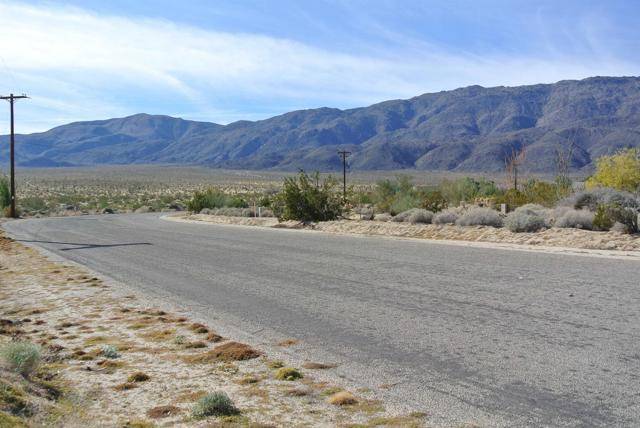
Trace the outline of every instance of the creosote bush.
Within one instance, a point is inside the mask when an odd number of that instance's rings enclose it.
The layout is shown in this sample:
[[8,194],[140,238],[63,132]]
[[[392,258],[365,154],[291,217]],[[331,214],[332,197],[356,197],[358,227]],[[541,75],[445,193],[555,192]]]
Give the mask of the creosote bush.
[[0,349],[0,356],[9,369],[26,377],[33,373],[37,368],[41,361],[41,352],[38,346],[29,342],[11,342],[4,345]]
[[489,208],[473,208],[460,216],[456,221],[456,225],[461,226],[492,226],[497,228],[502,227],[503,221],[498,212]]
[[294,220],[306,222],[312,222],[334,220],[341,215],[343,208],[343,202],[341,196],[337,191],[337,182],[331,176],[321,181],[318,171],[312,177],[301,171],[298,176],[285,178],[283,190],[272,199],[271,206],[279,220]]
[[240,196],[227,194],[218,189],[210,188],[205,191],[196,191],[191,199],[187,204],[187,209],[192,212],[199,213],[205,208],[212,209],[227,207],[232,208],[247,208],[248,206],[247,202]]
[[213,392],[202,397],[198,400],[192,409],[191,415],[198,420],[209,416],[228,416],[240,413],[226,393],[222,392]]
[[615,225],[617,225],[616,230],[625,233],[638,233],[639,229],[638,220],[638,212],[630,208],[626,208],[614,203],[602,204],[597,207],[593,222],[594,229],[608,231]]

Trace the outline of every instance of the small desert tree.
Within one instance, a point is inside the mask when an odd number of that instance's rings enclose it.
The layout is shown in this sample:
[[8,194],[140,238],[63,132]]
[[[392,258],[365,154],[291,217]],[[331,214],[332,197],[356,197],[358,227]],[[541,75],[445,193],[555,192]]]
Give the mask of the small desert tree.
[[640,149],[636,148],[631,148],[619,152],[613,155],[600,157],[596,162],[596,173],[588,179],[586,183],[588,188],[601,187],[607,187],[630,192],[640,192]]
[[334,220],[342,213],[343,203],[341,196],[336,190],[337,182],[334,178],[328,177],[321,181],[318,171],[312,177],[302,171],[295,177],[285,178],[283,190],[274,198],[271,205],[275,213],[280,220],[296,220],[305,222]]

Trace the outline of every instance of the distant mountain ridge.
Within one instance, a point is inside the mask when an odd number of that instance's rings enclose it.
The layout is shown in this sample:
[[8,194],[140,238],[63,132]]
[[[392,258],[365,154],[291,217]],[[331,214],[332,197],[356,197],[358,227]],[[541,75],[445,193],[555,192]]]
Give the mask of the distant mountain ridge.
[[[352,169],[369,170],[414,168],[423,170],[498,171],[504,168],[505,157],[515,148],[527,147],[525,168],[531,171],[549,172],[554,170],[557,150],[566,150],[572,140],[575,144],[571,164],[574,169],[590,168],[597,157],[614,152],[619,148],[640,146],[640,77],[595,77],[582,80],[524,86],[487,88],[475,86],[421,95],[407,100],[391,100],[367,107],[344,110],[325,108],[295,111],[261,121],[241,121],[225,125],[143,114],[117,119],[70,123],[45,132],[17,136],[17,162],[24,166],[58,166],[112,164],[151,164],[156,163],[195,164],[237,169],[332,170],[342,167],[336,150],[346,148],[354,153],[349,159]],[[4,135],[0,142],[0,159],[6,163],[8,139]]]

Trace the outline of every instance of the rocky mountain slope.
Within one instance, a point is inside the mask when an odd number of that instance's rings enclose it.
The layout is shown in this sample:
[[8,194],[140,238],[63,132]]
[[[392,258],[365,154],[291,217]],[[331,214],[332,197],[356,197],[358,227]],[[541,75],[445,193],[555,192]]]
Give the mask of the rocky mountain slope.
[[[25,166],[62,166],[73,165],[155,163],[200,164],[216,167],[251,169],[337,169],[342,166],[336,150],[345,148],[353,152],[350,161],[352,168],[365,170],[414,168],[426,170],[497,171],[504,169],[505,157],[515,149],[526,147],[525,168],[531,171],[549,172],[554,170],[557,150],[565,151],[573,144],[572,168],[589,168],[597,157],[623,147],[640,146],[640,77],[595,77],[582,80],[525,86],[484,88],[477,86],[421,95],[407,100],[391,100],[367,107],[344,110],[325,108],[296,111],[260,121],[240,121],[224,126],[169,117],[140,114],[124,118],[67,124],[42,133],[18,136],[18,163]],[[7,137],[2,137],[0,144],[0,160],[7,162]]]

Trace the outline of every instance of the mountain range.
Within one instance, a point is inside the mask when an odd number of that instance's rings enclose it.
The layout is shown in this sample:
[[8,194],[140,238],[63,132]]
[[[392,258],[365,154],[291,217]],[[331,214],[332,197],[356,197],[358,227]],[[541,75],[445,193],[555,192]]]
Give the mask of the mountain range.
[[[332,170],[342,167],[338,149],[351,150],[350,167],[359,170],[402,169],[472,171],[494,172],[504,170],[505,158],[515,151],[526,149],[524,168],[530,171],[550,172],[554,170],[558,152],[571,153],[571,168],[578,170],[592,167],[595,159],[625,147],[640,147],[640,77],[594,77],[581,80],[513,87],[491,87],[472,86],[449,91],[424,94],[410,99],[386,101],[368,107],[349,109],[323,108],[295,111],[260,121],[239,121],[226,125],[186,120],[167,116],[139,114],[123,118],[71,123],[40,133],[16,136],[17,165],[36,167],[97,165],[102,164],[191,164],[233,169]],[[0,160],[5,163],[8,157],[8,137],[3,135],[0,139]]]

